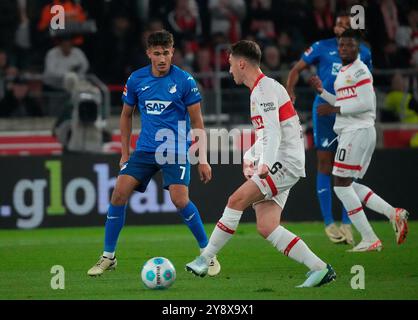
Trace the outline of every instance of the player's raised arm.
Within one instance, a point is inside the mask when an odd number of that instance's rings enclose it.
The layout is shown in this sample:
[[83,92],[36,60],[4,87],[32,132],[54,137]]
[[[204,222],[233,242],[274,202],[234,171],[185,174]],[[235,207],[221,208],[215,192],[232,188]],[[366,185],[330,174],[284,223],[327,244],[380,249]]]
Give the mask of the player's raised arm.
[[200,101],[188,107],[189,116],[190,116],[193,138],[194,139],[198,138],[197,142],[199,147],[199,166],[198,168],[201,181],[205,183],[209,182],[212,177],[211,168],[207,160],[207,139],[202,115],[201,110]]
[[317,64],[320,60],[321,54],[321,44],[318,42],[316,42],[311,46],[302,54],[301,58],[293,67],[290,71],[288,77],[287,83],[286,85],[286,89],[291,99],[292,103],[295,103],[296,96],[294,90],[299,78],[300,73],[311,65]]
[[299,76],[302,71],[308,67],[308,64],[302,59],[297,62],[289,72],[286,87],[286,89],[293,103],[295,102],[296,96],[294,90],[295,92],[295,87],[299,79]]

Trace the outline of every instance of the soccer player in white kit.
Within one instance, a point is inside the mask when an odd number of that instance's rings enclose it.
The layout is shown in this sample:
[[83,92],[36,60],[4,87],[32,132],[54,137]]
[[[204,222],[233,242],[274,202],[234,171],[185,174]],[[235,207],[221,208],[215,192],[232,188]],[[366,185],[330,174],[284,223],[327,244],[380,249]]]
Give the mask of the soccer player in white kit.
[[362,203],[369,208],[386,216],[392,223],[395,231],[397,244],[401,244],[405,241],[408,229],[407,223],[408,213],[405,209],[393,207],[366,186],[354,180],[363,178],[370,163],[376,144],[376,132],[374,127],[376,114],[376,98],[373,86],[373,78],[367,66],[358,58],[360,39],[359,33],[354,30],[347,30],[340,36],[338,49],[343,65],[338,74],[334,85],[336,96],[329,93],[322,86],[321,80],[315,75],[310,81],[312,85],[330,105],[325,105],[318,108],[318,115],[327,115],[336,112],[336,118],[334,129],[338,136],[338,145],[333,168],[334,182],[334,191],[346,209],[350,219],[362,238],[359,244],[348,251],[355,252],[379,251],[383,248],[382,243],[375,234],[363,210]]
[[251,205],[255,208],[258,232],[279,251],[309,268],[308,277],[300,287],[309,287],[320,286],[335,279],[336,275],[332,267],[316,256],[300,238],[280,225],[280,218],[291,187],[296,184],[300,177],[305,177],[305,154],[302,130],[300,125],[299,118],[284,87],[275,80],[265,76],[260,69],[261,51],[256,42],[243,40],[232,45],[229,59],[230,65],[230,72],[237,84],[243,84],[251,90],[250,104],[251,110],[251,119],[257,134],[257,140],[244,156],[243,173],[248,180],[229,197],[227,205],[210,238],[208,246],[204,249],[200,256],[186,265],[186,270],[202,277],[207,274],[209,262],[235,233],[244,210]]

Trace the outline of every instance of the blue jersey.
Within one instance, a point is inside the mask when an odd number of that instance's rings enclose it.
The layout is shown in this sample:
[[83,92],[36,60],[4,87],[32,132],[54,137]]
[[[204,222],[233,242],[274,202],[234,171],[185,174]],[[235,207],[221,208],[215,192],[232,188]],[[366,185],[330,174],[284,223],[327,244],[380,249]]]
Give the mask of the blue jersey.
[[[130,106],[138,106],[141,117],[141,132],[136,145],[136,151],[154,152],[163,150],[171,153],[186,154],[191,142],[191,138],[189,134],[190,128],[190,119],[187,107],[188,107],[201,101],[201,96],[193,77],[188,73],[176,66],[172,65],[168,74],[162,77],[155,77],[151,71],[151,64],[132,73],[126,83],[122,97],[123,102]],[[161,144],[161,149],[157,149]]]
[[[305,62],[310,65],[315,65],[317,69],[317,74],[323,84],[323,88],[334,95],[334,83],[338,73],[342,65],[342,62],[338,52],[338,43],[337,38],[330,38],[332,39],[327,39],[316,42],[309,48],[305,51],[301,58]],[[372,64],[371,53],[368,47],[363,44],[360,44],[360,58],[368,67],[371,72],[372,70]],[[315,99],[314,105],[328,103],[317,95]]]

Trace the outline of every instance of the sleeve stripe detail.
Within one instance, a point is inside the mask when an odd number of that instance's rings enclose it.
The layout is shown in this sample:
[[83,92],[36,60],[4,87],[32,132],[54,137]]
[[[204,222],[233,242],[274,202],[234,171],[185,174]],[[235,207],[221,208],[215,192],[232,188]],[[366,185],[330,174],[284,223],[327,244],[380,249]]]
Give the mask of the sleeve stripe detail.
[[369,78],[365,79],[364,79],[360,81],[356,84],[356,87],[359,87],[368,83],[372,83],[371,79]]
[[354,95],[340,98],[338,98],[335,100],[337,101],[345,100],[355,98],[357,97],[357,94]]
[[296,115],[297,114],[294,108],[293,104],[290,99],[289,101],[279,107],[279,121],[281,122],[286,120]]

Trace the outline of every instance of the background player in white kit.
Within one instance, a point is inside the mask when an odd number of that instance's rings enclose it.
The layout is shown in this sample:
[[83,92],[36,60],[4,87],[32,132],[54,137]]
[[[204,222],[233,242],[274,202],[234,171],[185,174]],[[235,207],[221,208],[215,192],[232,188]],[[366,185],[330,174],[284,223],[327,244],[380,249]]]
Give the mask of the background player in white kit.
[[308,278],[300,287],[307,287],[320,286],[335,279],[336,275],[333,269],[314,254],[301,239],[280,225],[280,217],[291,188],[300,178],[305,176],[305,159],[303,138],[299,118],[287,93],[283,86],[276,81],[265,76],[260,69],[261,51],[259,47],[255,42],[242,40],[232,46],[229,59],[230,65],[230,72],[237,84],[243,84],[251,89],[251,118],[257,133],[257,142],[244,154],[244,161],[243,172],[248,180],[230,196],[227,205],[210,238],[208,246],[204,250],[194,261],[186,265],[186,270],[203,277],[207,274],[208,263],[227,242],[237,229],[243,211],[252,204],[256,213],[258,232],[278,250],[293,259],[306,265],[310,270]]
[[356,252],[382,250],[382,243],[375,234],[363,210],[362,203],[369,208],[386,216],[392,222],[396,235],[396,240],[399,245],[404,242],[408,231],[407,224],[408,212],[404,209],[393,207],[373,192],[370,188],[353,180],[362,178],[368,169],[376,143],[376,132],[374,126],[376,114],[376,97],[374,92],[372,75],[367,67],[358,57],[361,38],[359,33],[354,30],[347,30],[340,36],[338,49],[343,65],[338,74],[334,86],[336,97],[323,89],[321,80],[316,76],[311,79],[312,85],[330,105],[323,105],[318,108],[318,115],[324,115],[336,113],[336,120],[334,126],[334,130],[338,135],[339,142],[333,166],[334,184],[334,191],[345,207],[352,222],[361,235],[362,239],[360,243],[349,251]]

